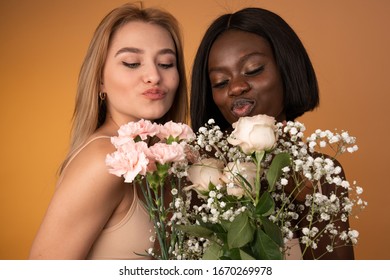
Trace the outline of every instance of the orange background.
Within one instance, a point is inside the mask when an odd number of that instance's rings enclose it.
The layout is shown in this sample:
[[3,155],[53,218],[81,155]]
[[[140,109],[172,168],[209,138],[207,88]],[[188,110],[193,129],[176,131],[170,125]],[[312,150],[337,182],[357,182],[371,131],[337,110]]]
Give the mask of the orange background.
[[[340,160],[345,169],[349,180],[356,180],[364,189],[364,197],[370,204],[351,225],[360,231],[360,240],[356,250],[356,259],[390,259],[390,220],[388,215],[390,211],[388,170],[389,150],[386,146],[390,137],[388,129],[390,92],[389,74],[390,58],[390,38],[388,29],[390,25],[390,0],[338,0],[316,1],[311,0],[247,1],[209,0],[183,1],[177,0],[142,0],[144,7],[156,6],[165,8],[178,18],[183,27],[187,70],[189,75],[196,49],[206,28],[213,19],[223,13],[249,6],[256,6],[269,9],[281,15],[296,31],[306,46],[318,75],[321,94],[321,105],[319,109],[301,118],[310,132],[317,128],[334,130],[335,128],[347,130],[358,139],[359,150],[356,154],[342,156]],[[0,1],[0,111],[2,115],[0,119],[1,136],[0,143],[0,259],[26,259],[31,243],[47,207],[55,185],[57,168],[66,154],[78,72],[94,29],[105,14],[113,8],[125,2],[118,0],[55,0]]]

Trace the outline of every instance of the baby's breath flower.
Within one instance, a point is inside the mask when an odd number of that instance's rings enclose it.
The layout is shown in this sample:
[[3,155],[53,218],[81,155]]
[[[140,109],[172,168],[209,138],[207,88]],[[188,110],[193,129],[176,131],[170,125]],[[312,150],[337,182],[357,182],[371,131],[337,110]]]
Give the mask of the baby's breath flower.
[[282,168],[282,170],[284,173],[288,173],[290,171],[290,167],[289,166],[285,166],[287,167]]
[[[358,235],[353,229],[346,231],[341,231],[340,227],[335,226],[335,220],[340,218],[342,222],[347,222],[356,205],[362,209],[368,204],[359,197],[364,190],[355,183],[351,184],[342,176],[342,168],[337,165],[333,157],[324,156],[316,151],[322,148],[328,148],[339,154],[346,152],[350,153],[357,150],[356,139],[344,131],[340,133],[327,130],[317,130],[304,140],[305,125],[298,122],[289,121],[285,123],[275,123],[276,134],[279,138],[274,148],[266,153],[260,164],[260,171],[261,193],[267,189],[268,180],[267,174],[275,156],[281,153],[287,153],[291,158],[291,164],[282,167],[273,189],[269,192],[275,204],[273,212],[268,214],[267,218],[278,226],[282,234],[283,241],[292,240],[294,232],[301,231],[300,243],[309,248],[316,249],[322,237],[328,235],[333,241],[326,245],[327,252],[332,252],[337,248],[346,244],[356,244]],[[200,194],[201,203],[197,205],[192,205],[191,198],[180,200],[180,188],[171,190],[173,196],[178,196],[172,204],[175,210],[172,214],[171,223],[188,225],[219,224],[224,228],[236,219],[240,215],[245,214],[253,225],[260,226],[260,222],[255,218],[257,214],[251,213],[255,208],[256,198],[254,186],[250,185],[252,181],[248,169],[244,168],[225,173],[219,183],[210,187],[206,192]],[[226,163],[234,162],[238,164],[255,162],[253,155],[247,155],[239,148],[231,145],[226,141],[228,134],[221,131],[214,120],[209,120],[204,126],[200,128],[193,143],[193,151],[198,150],[202,158],[215,157]],[[223,242],[214,235],[212,241],[205,238],[195,237],[190,235],[185,235],[182,244],[171,249],[175,259],[201,259],[204,252],[211,243],[217,241],[222,246]],[[295,195],[285,190],[290,182],[293,187],[302,186],[303,181],[312,183],[313,189],[306,194],[303,202],[297,201]],[[185,176],[188,166],[176,164],[169,173],[180,178]],[[227,194],[233,188],[244,187],[248,190],[239,198]],[[319,185],[331,184],[335,187],[334,191],[327,195],[321,193]],[[296,222],[304,219],[308,221],[310,226],[299,229]],[[320,221],[325,225],[319,229],[317,226]],[[350,198],[342,195],[349,192]],[[351,188],[356,191],[350,193]]]
[[209,193],[209,197],[212,198],[216,197],[216,192],[214,191],[210,191]]
[[288,180],[284,178],[281,179],[281,183],[284,187],[285,186],[288,184]]

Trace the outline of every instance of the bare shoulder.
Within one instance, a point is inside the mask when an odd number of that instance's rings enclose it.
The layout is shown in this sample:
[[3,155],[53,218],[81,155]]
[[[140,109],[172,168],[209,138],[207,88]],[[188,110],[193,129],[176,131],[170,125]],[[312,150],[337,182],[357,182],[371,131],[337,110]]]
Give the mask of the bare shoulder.
[[109,170],[105,163],[106,156],[115,151],[115,147],[112,144],[109,137],[104,138],[99,138],[92,141],[85,146],[72,160],[62,174],[61,186],[65,184],[80,185],[84,188],[92,185],[96,191],[99,186],[107,186],[104,188],[116,188],[121,186],[123,181],[122,179],[109,173]]
[[89,166],[94,167],[105,167],[105,159],[108,154],[114,152],[115,148],[111,142],[110,137],[103,137],[99,138],[94,138],[87,143],[78,153],[73,159],[69,165],[69,167],[75,166],[80,167],[79,164],[84,168]]
[[110,219],[123,198],[125,193],[124,183],[122,179],[109,173],[105,163],[105,157],[115,149],[108,138],[99,138],[89,143],[76,155],[63,172],[34,243],[30,258],[63,259],[84,259],[98,235]]
[[108,154],[113,152],[115,148],[111,143],[109,138],[100,138],[91,142],[82,149],[70,163],[64,171],[61,179],[57,187],[56,194],[56,198],[62,201],[69,201],[68,208],[79,209],[79,212],[88,213],[99,216],[105,217],[105,223],[110,215],[111,216],[115,208],[121,203],[126,191],[123,178],[121,178],[109,173],[109,170],[105,163],[105,159]]

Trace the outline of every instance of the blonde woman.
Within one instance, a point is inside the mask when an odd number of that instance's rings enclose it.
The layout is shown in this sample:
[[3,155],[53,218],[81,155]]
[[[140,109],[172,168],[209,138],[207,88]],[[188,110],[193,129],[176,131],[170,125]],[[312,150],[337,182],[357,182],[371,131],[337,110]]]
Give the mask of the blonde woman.
[[171,120],[178,122],[185,122],[187,113],[187,91],[182,46],[178,24],[173,16],[161,10],[149,8],[143,9],[131,4],[126,4],[113,10],[104,18],[95,31],[80,71],[69,153],[61,166],[60,175],[54,195],[32,246],[30,254],[30,259],[137,259],[148,258],[140,255],[153,245],[149,238],[153,235],[153,226],[142,203],[141,192],[129,184],[125,184],[122,179],[108,173],[105,163],[106,155],[115,151],[109,137],[116,135],[120,125],[143,118],[160,122]]

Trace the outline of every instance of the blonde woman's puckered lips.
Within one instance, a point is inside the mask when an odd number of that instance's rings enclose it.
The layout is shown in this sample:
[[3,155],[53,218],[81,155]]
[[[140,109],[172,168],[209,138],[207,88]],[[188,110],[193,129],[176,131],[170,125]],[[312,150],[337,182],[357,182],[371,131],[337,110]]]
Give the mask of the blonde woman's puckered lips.
[[164,91],[158,88],[152,88],[143,92],[142,95],[149,99],[154,100],[160,100],[165,98],[166,94]]

